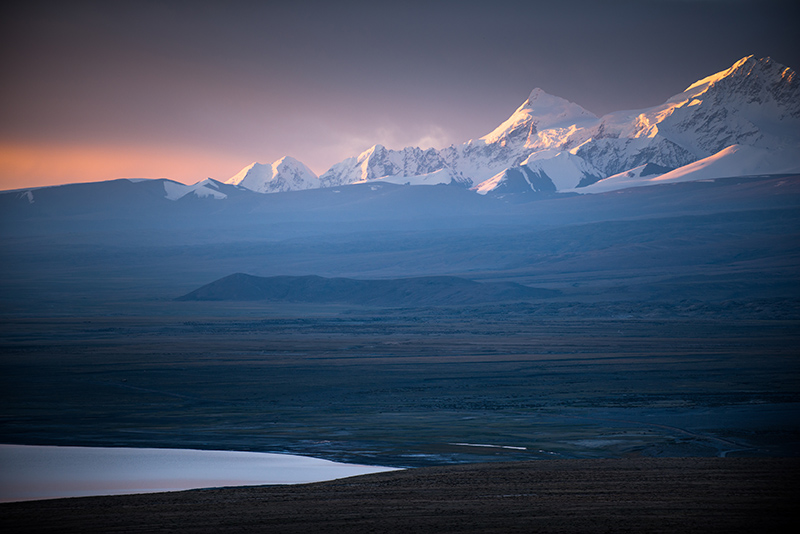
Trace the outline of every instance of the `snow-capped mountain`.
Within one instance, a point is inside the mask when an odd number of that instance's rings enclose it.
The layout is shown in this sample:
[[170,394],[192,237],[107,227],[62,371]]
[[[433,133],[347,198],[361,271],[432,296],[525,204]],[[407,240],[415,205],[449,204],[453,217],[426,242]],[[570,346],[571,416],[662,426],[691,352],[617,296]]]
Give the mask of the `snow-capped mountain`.
[[648,163],[677,168],[717,153],[729,146],[738,144],[777,150],[800,142],[800,86],[793,71],[766,58],[759,60],[749,56],[737,62],[730,68],[698,81],[660,106],[633,112],[616,112],[603,117],[597,126],[576,135],[575,140],[582,144],[571,152],[590,161],[608,176]]
[[253,162],[224,183],[236,185],[261,193],[273,193],[309,189],[321,187],[317,175],[301,162],[293,158],[286,156],[269,165]]
[[[800,84],[794,71],[767,58],[757,59],[751,55],[736,62],[731,67],[693,83],[685,91],[652,108],[611,113],[600,118],[574,103],[535,88],[521,106],[503,123],[483,137],[439,150],[410,147],[395,151],[378,144],[360,154],[337,163],[319,177],[297,160],[285,157],[270,165],[253,163],[226,182],[263,194],[379,181],[415,185],[454,184],[469,187],[481,194],[503,195],[508,193],[571,191],[588,193],[654,183],[658,176],[672,171],[671,177],[689,181],[700,168],[704,177],[715,168],[714,173],[755,174],[800,172]],[[221,198],[219,190],[202,182],[193,186],[194,195]],[[693,164],[713,158],[698,166]],[[176,190],[167,196],[181,194]]]
[[337,164],[320,176],[321,187],[331,187],[373,181],[382,181],[399,184],[423,185],[448,184],[453,183],[468,186],[473,182],[450,167],[439,152],[433,149],[423,150],[416,147],[408,147],[400,151],[387,149],[378,143],[356,157],[349,158]]
[[580,129],[597,123],[597,117],[581,107],[562,98],[550,95],[538,88],[533,90],[528,98],[510,117],[493,131],[477,140],[471,140],[464,144],[446,148],[441,151],[444,158],[452,168],[457,170],[477,184],[495,177],[497,173],[511,167],[519,166],[534,152],[560,146],[573,134]]
[[792,174],[799,173],[797,149],[769,149],[746,145],[731,145],[713,155],[686,165],[675,170],[659,169],[650,164],[605,178],[582,189],[584,193],[597,193],[639,186],[702,180],[739,176]]
[[[660,106],[641,110],[610,113],[594,122],[587,120],[566,132],[562,129],[540,131],[539,137],[547,141],[540,144],[527,143],[535,153],[548,148],[555,158],[566,152],[579,158],[591,169],[577,184],[562,188],[574,179],[572,168],[556,174],[557,190],[570,189],[580,190],[596,181],[609,180],[604,187],[587,188],[583,192],[606,190],[614,183],[618,188],[652,183],[653,177],[638,181],[637,169],[678,169],[702,159],[717,155],[714,161],[722,161],[740,150],[724,151],[733,145],[754,147],[781,154],[774,165],[768,156],[756,158],[764,163],[761,167],[748,165],[752,173],[782,172],[800,172],[800,87],[794,71],[767,58],[759,59],[749,56],[737,62],[730,68],[698,81]],[[490,183],[481,183],[475,189],[485,194],[493,190]],[[727,165],[729,172],[739,172],[734,165]],[[684,178],[691,179],[687,172],[682,172]],[[495,180],[495,187],[503,182]]]

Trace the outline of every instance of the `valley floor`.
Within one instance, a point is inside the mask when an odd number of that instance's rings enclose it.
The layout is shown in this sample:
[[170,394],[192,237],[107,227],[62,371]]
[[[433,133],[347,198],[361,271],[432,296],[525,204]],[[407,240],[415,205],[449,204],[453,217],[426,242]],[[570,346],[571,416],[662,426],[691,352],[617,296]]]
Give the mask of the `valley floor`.
[[[800,296],[798,292],[800,178],[765,177],[635,188],[614,193],[465,206],[461,189],[356,188],[335,196],[370,207],[353,212],[353,203],[331,203],[332,193],[267,196],[249,211],[234,203],[217,213],[200,201],[142,219],[139,208],[116,214],[116,204],[48,204],[44,196],[3,213],[0,276],[0,444],[206,449],[288,453],[358,464],[421,468],[409,472],[301,488],[243,489],[1,507],[11,527],[97,530],[256,530],[272,523],[287,532],[395,530],[501,532],[684,531],[717,532],[778,530],[796,499],[796,460],[800,453]],[[514,282],[547,292],[541,298],[457,306],[413,302],[406,308],[267,302],[178,302],[174,299],[222,277],[239,272],[265,276],[293,274],[380,280],[445,274],[483,282]]]
[[797,456],[800,439],[797,321],[762,320],[541,318],[502,307],[479,315],[442,312],[425,317],[419,313],[339,314],[295,317],[242,315],[226,318],[134,317],[12,318],[3,324],[0,439],[7,444],[152,447],[279,452],[308,455],[348,463],[409,467],[474,462],[542,459],[700,456]]

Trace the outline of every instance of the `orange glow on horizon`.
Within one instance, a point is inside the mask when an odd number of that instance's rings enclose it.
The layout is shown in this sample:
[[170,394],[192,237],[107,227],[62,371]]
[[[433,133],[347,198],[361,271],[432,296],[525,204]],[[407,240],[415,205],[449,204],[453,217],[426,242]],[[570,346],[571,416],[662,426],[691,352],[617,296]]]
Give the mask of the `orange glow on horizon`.
[[145,147],[38,145],[0,143],[0,190],[18,189],[70,183],[103,181],[121,178],[165,178],[189,184],[211,177],[224,182],[250,162],[233,155],[216,154],[200,149]]

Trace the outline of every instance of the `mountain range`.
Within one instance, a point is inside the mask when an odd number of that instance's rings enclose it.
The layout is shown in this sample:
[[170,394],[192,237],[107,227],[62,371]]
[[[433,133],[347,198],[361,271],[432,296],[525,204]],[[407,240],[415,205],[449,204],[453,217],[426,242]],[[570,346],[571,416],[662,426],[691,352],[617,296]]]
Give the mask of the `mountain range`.
[[338,163],[318,177],[303,164],[286,156],[271,165],[250,164],[225,183],[264,193],[335,187],[357,183],[378,182],[415,185],[454,184],[470,188],[480,194],[538,193],[574,191],[587,193],[614,190],[633,186],[731,176],[791,173],[800,171],[800,88],[795,71],[768,58],[748,56],[722,71],[702,79],[660,105],[644,109],[614,112],[600,118],[578,105],[536,88],[511,116],[486,136],[439,150],[411,147],[395,150],[378,145]]
[[[208,178],[188,186],[168,179],[146,180],[158,184],[150,193],[172,201],[189,198],[222,200],[252,193],[265,194],[336,188],[358,184],[431,185],[453,185],[477,194],[498,198],[529,196],[539,198],[558,193],[599,193],[639,186],[729,177],[792,174],[800,172],[800,84],[794,70],[767,58],[748,56],[722,71],[702,79],[660,105],[644,109],[616,112],[598,117],[578,105],[536,88],[510,117],[485,136],[441,149],[412,147],[396,150],[377,144],[358,155],[341,161],[319,176],[301,162],[287,155],[271,164],[252,163],[224,182]],[[14,191],[18,201],[30,203],[43,192],[37,188]]]
[[[457,302],[455,294],[481,294],[480,301],[538,300],[575,301],[592,308],[600,301],[772,299],[797,295],[797,207],[800,203],[800,97],[795,72],[770,60],[747,57],[726,70],[699,81],[658,107],[597,117],[575,104],[535,89],[515,113],[485,137],[440,150],[414,148],[393,151],[380,145],[339,163],[318,177],[300,162],[286,156],[271,165],[251,164],[226,183],[209,178],[189,186],[165,179],[125,179],[0,192],[0,297],[0,308],[34,310],[49,306],[105,305],[126,298],[173,299],[237,272],[266,278],[291,275],[294,294],[274,302],[308,302],[306,275],[350,280],[351,286],[317,280],[318,302],[366,302],[421,277],[450,276],[484,285],[439,286],[436,302]],[[485,282],[513,282],[531,288],[559,291],[559,296],[495,292]],[[428,304],[430,288],[416,282],[408,299],[378,299],[382,305]],[[385,286],[364,288],[364,280],[385,280]],[[254,281],[240,278],[234,286],[233,293]]]

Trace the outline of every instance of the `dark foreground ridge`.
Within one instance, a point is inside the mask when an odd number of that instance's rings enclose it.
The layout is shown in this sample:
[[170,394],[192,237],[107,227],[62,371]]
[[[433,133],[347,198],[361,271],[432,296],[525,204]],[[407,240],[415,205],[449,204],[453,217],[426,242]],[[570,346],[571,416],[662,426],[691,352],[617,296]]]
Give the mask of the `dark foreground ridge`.
[[238,273],[215,281],[175,300],[182,301],[257,301],[314,303],[318,304],[331,303],[393,307],[443,305],[460,305],[493,302],[532,300],[557,296],[559,291],[533,288],[515,283],[481,283],[454,276],[430,276],[384,280],[360,280],[345,278],[325,278],[318,276],[284,276],[260,277]]
[[269,532],[293,533],[442,532],[497,533],[534,532],[553,533],[584,532],[686,533],[787,532],[794,521],[799,492],[796,482],[800,469],[799,459],[719,458],[639,459],[615,460],[561,460],[430,467],[303,485],[228,488],[142,495],[64,499],[0,505],[0,525],[4,532]]

